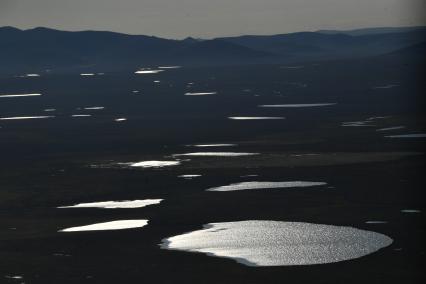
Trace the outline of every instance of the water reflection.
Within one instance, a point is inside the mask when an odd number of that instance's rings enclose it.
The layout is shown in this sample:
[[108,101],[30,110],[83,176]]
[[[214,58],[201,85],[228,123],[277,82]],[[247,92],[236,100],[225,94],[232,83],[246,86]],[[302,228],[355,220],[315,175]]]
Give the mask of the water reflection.
[[413,209],[404,209],[400,211],[403,213],[421,213],[421,210]]
[[286,118],[282,117],[228,117],[228,119],[235,120],[282,120]]
[[0,117],[0,120],[20,120],[37,119],[42,119],[53,118],[56,116],[23,116],[19,117]]
[[230,258],[239,263],[249,266],[275,266],[308,265],[332,263],[358,258],[375,252],[392,244],[393,240],[387,236],[379,233],[349,227],[292,222],[266,221],[242,221],[238,222],[211,223],[203,226],[203,229],[165,239],[160,243],[161,248],[165,249],[204,253],[211,256]]
[[175,154],[172,156],[191,156],[210,157],[229,157],[248,156],[259,155],[259,153],[255,153],[239,152],[192,152],[194,153]]
[[0,98],[4,98],[21,97],[29,97],[36,96],[40,96],[43,94],[37,93],[30,93],[28,94],[6,94],[0,95]]
[[213,95],[217,94],[217,92],[188,92],[183,95],[188,96],[198,96]]
[[246,182],[236,183],[224,186],[215,187],[207,189],[206,191],[235,191],[244,190],[263,189],[286,188],[305,187],[320,186],[327,185],[327,183],[323,182],[299,181],[272,182],[267,182],[252,181]]
[[111,209],[136,208],[140,208],[145,207],[151,205],[159,204],[164,199],[145,199],[143,200],[135,200],[129,201],[131,200],[119,201],[105,201],[101,202],[83,203],[73,205],[69,206],[65,206],[57,207],[58,208],[98,208]]
[[397,126],[393,127],[390,127],[378,129],[376,131],[380,132],[383,131],[389,131],[403,129],[407,127],[404,126]]
[[92,231],[115,230],[119,230],[135,228],[140,228],[145,226],[148,224],[148,220],[144,219],[139,219],[141,220],[122,220],[107,222],[93,224],[89,225],[74,227],[67,228],[59,231],[60,232],[69,232],[88,231]]
[[372,122],[371,120],[367,120],[365,121],[360,121],[346,122],[342,122],[341,126],[346,127],[371,127],[376,126],[371,124]]
[[312,104],[281,104],[263,105],[259,105],[259,107],[276,108],[299,108],[314,107],[329,106],[336,105],[336,103],[314,103]]
[[394,135],[386,136],[384,137],[391,138],[426,138],[426,134],[420,133],[418,134],[410,134],[398,135]]
[[198,177],[200,177],[203,175],[195,174],[187,174],[185,175],[180,175],[177,177],[181,178],[190,179]]
[[24,277],[19,275],[12,275],[14,276],[10,275],[6,275],[5,278],[8,279],[16,280],[20,280],[24,279]]
[[198,147],[202,148],[203,147],[230,147],[237,146],[237,144],[195,144],[193,145],[188,145],[186,146]]
[[105,107],[95,106],[93,107],[86,107],[83,109],[88,110],[101,110],[105,109]]
[[160,69],[158,70],[140,70],[135,72],[135,74],[154,74],[159,73],[165,71]]
[[125,163],[131,167],[150,168],[158,168],[170,166],[175,166],[180,165],[181,162],[179,161],[157,161],[153,160],[155,161],[144,161],[132,163]]

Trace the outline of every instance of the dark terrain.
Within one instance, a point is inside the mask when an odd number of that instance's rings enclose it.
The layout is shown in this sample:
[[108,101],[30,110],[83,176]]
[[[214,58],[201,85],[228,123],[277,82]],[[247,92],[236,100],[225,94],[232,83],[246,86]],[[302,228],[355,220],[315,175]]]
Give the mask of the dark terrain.
[[[297,67],[284,64],[261,64],[238,66],[183,67],[154,74],[137,75],[132,72],[110,72],[100,69],[105,75],[83,77],[76,73],[43,73],[41,77],[25,78],[9,75],[0,76],[0,94],[43,93],[41,97],[0,98],[0,117],[43,115],[56,115],[49,119],[0,122],[0,283],[318,283],[424,283],[423,259],[425,255],[424,198],[424,138],[392,139],[385,135],[426,133],[424,73],[424,45],[409,46],[371,57],[298,62]],[[395,240],[392,245],[366,257],[334,264],[286,267],[247,267],[232,260],[191,253],[161,250],[158,245],[162,239],[201,228],[203,224],[239,220],[262,220],[295,221],[350,226],[382,233]],[[91,167],[108,163],[166,159],[172,154],[197,151],[260,152],[260,157],[194,158],[180,166],[158,169],[131,169]],[[270,181],[303,180],[326,181],[330,187],[298,189],[281,189],[226,192],[205,192],[210,187],[251,180]],[[163,198],[162,204],[137,209],[58,209],[54,207],[84,202],[148,198]],[[118,231],[59,233],[59,229],[121,219],[149,219],[149,224],[144,228]],[[309,108],[259,108],[260,104],[323,103],[338,103],[333,106]],[[286,120],[266,121],[231,121],[228,116],[285,116]],[[197,143],[237,143],[233,148],[196,149],[185,145]],[[385,117],[373,119],[372,127],[343,127],[342,122],[363,121],[371,117]],[[188,92],[218,91],[216,95],[193,97],[183,95]],[[188,180],[176,177],[182,174],[203,174],[199,178]],[[381,132],[376,129],[404,125],[405,129]],[[91,106],[104,106],[105,110],[75,110]],[[93,117],[70,118],[70,114],[93,114]],[[370,220],[384,220],[388,224],[365,224]],[[421,213],[402,213],[401,209],[417,209]],[[23,276],[21,280],[5,278],[14,275]],[[55,108],[57,112],[45,113],[46,108]],[[123,122],[114,122],[119,117],[128,118]],[[376,88],[392,84],[398,85],[391,88]],[[240,177],[256,173],[260,177]],[[317,153],[314,157],[296,155]]]
[[250,35],[210,39],[199,39],[187,38],[183,40],[167,39],[142,35],[131,35],[102,31],[86,31],[74,32],[62,31],[40,27],[26,30],[9,27],[0,27],[0,74],[33,73],[59,73],[66,74],[94,72],[128,72],[137,68],[164,65],[180,65],[196,67],[234,65],[292,63],[357,58],[386,54],[424,42],[426,37],[426,27],[406,28],[382,28],[347,31],[332,31],[302,32],[264,36]]

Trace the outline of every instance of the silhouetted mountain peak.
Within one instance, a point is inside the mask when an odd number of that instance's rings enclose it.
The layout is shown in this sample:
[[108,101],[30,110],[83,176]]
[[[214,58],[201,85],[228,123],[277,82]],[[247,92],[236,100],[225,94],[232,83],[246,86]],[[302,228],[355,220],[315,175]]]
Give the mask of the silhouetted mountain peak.
[[192,44],[192,43],[196,43],[202,41],[201,39],[196,39],[192,37],[186,37],[186,38],[182,40],[182,42]]
[[60,33],[65,32],[55,29],[43,27],[36,27],[34,28],[24,30],[24,32],[29,33]]
[[18,32],[22,31],[22,30],[15,27],[9,26],[3,26],[5,27],[0,27],[0,31],[6,31],[10,32],[10,31],[14,32]]

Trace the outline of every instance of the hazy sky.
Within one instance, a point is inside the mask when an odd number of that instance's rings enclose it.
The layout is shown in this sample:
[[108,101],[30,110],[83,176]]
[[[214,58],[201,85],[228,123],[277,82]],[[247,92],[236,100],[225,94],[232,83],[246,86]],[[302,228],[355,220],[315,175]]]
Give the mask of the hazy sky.
[[347,29],[363,27],[425,25],[426,0],[0,0],[0,26],[13,26],[21,28],[30,28],[38,26],[42,26],[68,30],[110,30],[124,33],[154,35],[162,37],[175,38],[182,38],[188,36],[207,38],[221,36],[247,34],[271,34],[323,29]]

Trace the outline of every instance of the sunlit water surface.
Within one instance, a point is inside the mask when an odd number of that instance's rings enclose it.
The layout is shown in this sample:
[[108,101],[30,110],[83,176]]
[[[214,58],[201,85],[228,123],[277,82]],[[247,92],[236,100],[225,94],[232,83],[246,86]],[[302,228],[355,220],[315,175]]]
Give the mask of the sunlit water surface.
[[281,266],[322,264],[338,262],[358,258],[373,253],[392,244],[393,240],[385,235],[374,232],[348,227],[291,222],[267,221],[241,221],[238,222],[212,223],[205,225],[203,229],[172,237],[163,240],[160,246],[164,249],[206,253],[207,255],[234,259],[239,263],[249,266]]
[[228,119],[235,120],[282,120],[286,118],[284,117],[228,117]]
[[229,157],[248,156],[259,155],[259,153],[238,152],[237,152],[194,152],[190,153],[176,154],[173,156],[190,156],[209,157]]
[[89,203],[81,203],[69,206],[63,206],[57,208],[95,208],[112,209],[135,208],[140,208],[145,207],[151,205],[159,204],[164,199],[146,199],[142,200],[136,200],[114,201],[93,202]]
[[385,131],[389,131],[403,129],[407,127],[404,126],[397,126],[393,127],[389,127],[377,129],[376,131],[380,132]]
[[201,147],[199,148],[206,147],[230,147],[237,146],[237,144],[195,144],[193,145],[188,145],[186,146]]
[[188,96],[198,96],[213,95],[217,94],[217,92],[188,92],[183,95]]
[[314,103],[312,104],[284,104],[266,105],[259,105],[259,107],[274,108],[299,108],[314,107],[329,106],[336,105],[336,103]]
[[206,191],[235,191],[244,190],[263,189],[286,188],[306,187],[319,186],[327,185],[327,183],[323,182],[299,181],[272,182],[268,182],[262,181],[263,182],[255,181],[246,182],[236,183],[224,186],[215,187],[207,189]]
[[0,98],[5,98],[22,97],[29,97],[40,96],[43,94],[37,93],[30,93],[28,94],[5,94],[1,95],[0,93]]
[[132,163],[126,163],[126,165],[128,165],[131,167],[150,168],[158,168],[170,166],[175,166],[180,165],[181,162],[179,161],[158,161],[154,160],[152,161],[144,161]]
[[386,136],[384,137],[391,138],[426,138],[426,134],[424,133],[421,133],[417,134],[410,134],[398,135],[394,135]]
[[120,220],[108,222],[98,223],[89,225],[74,227],[67,228],[59,231],[60,232],[68,232],[89,231],[94,231],[115,230],[119,230],[135,228],[140,228],[145,226],[148,224],[148,220],[144,219],[139,219],[141,220]]
[[17,117],[0,117],[0,120],[21,120],[38,119],[43,119],[52,118],[56,116],[19,116]]

